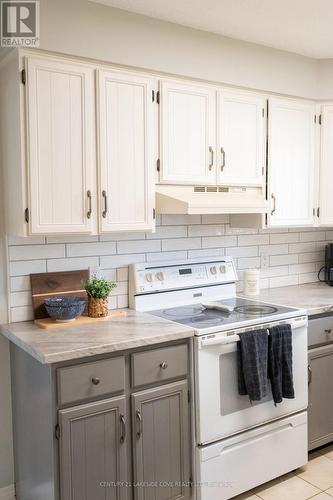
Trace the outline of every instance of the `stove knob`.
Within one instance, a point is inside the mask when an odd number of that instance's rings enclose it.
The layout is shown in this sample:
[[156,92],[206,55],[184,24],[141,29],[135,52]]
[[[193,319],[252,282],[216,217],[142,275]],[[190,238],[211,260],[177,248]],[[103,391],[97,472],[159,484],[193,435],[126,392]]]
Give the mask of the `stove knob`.
[[227,273],[226,272],[226,266],[225,265],[221,265],[220,268],[220,272],[223,274]]
[[214,275],[218,274],[217,273],[217,269],[216,266],[212,266],[210,269],[210,273]]
[[156,274],[156,278],[160,281],[163,281],[165,277],[163,272],[159,272]]
[[153,278],[152,273],[147,273],[145,277],[147,278],[145,279],[149,282],[152,282]]

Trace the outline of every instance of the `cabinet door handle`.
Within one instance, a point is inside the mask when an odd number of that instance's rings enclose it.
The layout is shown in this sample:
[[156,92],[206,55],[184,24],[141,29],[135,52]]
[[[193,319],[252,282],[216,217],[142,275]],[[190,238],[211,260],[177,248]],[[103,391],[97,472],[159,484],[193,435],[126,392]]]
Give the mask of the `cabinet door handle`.
[[209,166],[209,170],[213,170],[212,169],[214,162],[214,151],[212,147],[213,146],[209,146],[210,160]]
[[136,410],[136,416],[138,427],[137,425],[137,430],[136,434],[137,438],[140,438],[142,434],[142,418],[140,410]]
[[121,414],[120,417],[121,432],[120,439],[120,443],[124,443],[126,436],[126,421],[124,415]]
[[312,374],[313,376],[312,370],[309,364],[308,367],[308,385],[310,385],[312,381]]
[[162,362],[161,364],[160,362],[160,368],[164,370],[168,368],[168,364],[166,362]]
[[220,150],[222,158],[221,165],[221,171],[222,173],[225,167],[225,152],[223,147],[221,147]]
[[93,385],[99,385],[100,383],[100,378],[96,377],[92,377],[91,381]]
[[271,211],[271,215],[273,215],[275,213],[276,209],[276,198],[274,194],[272,192],[271,197],[273,201],[273,209]]
[[89,219],[91,218],[92,210],[92,195],[90,190],[87,191],[88,205],[87,218]]
[[107,213],[108,209],[107,202],[107,195],[105,190],[102,191],[102,196],[104,200],[104,209],[102,213],[102,217],[105,218],[106,218]]

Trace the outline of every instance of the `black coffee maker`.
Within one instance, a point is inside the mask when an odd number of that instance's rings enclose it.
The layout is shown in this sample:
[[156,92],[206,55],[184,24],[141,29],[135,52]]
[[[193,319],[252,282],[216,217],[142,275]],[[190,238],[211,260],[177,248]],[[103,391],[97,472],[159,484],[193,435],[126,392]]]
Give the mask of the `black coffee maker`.
[[333,244],[331,243],[327,245],[326,244],[325,253],[325,280],[328,285],[333,286]]

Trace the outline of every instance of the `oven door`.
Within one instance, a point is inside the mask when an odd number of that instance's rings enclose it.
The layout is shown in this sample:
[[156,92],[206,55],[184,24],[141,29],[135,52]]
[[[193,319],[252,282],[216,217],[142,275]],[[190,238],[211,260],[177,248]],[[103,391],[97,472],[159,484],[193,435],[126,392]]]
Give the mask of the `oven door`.
[[[196,398],[196,438],[197,444],[204,444],[215,441],[250,428],[307,408],[308,402],[307,367],[307,320],[305,316],[284,321],[283,323],[290,323],[292,330],[293,356],[293,374],[295,393],[295,399],[283,399],[282,403],[275,406],[270,393],[262,401],[250,403],[248,396],[242,396],[238,394],[237,368],[237,342],[239,338],[237,333],[245,330],[235,330],[230,337],[225,332],[203,337],[195,337],[195,376]],[[267,328],[283,322],[266,324]]]

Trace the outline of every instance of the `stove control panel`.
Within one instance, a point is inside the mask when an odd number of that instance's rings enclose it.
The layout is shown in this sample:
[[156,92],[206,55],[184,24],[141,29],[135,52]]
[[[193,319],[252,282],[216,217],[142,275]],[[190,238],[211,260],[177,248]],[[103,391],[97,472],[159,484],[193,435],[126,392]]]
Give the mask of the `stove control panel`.
[[220,284],[234,282],[238,280],[233,261],[230,257],[227,257],[218,261],[190,262],[179,265],[170,263],[165,265],[151,266],[147,264],[133,264],[130,268],[130,281],[132,285],[132,291],[136,294],[154,292],[162,290],[172,290],[216,284]]

